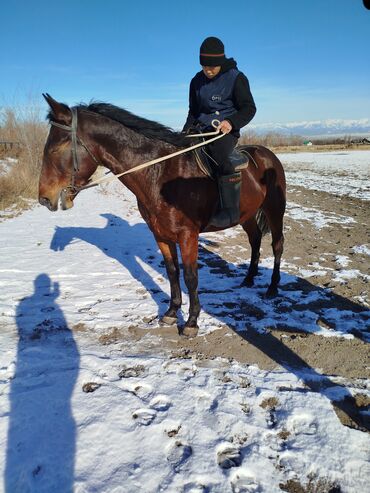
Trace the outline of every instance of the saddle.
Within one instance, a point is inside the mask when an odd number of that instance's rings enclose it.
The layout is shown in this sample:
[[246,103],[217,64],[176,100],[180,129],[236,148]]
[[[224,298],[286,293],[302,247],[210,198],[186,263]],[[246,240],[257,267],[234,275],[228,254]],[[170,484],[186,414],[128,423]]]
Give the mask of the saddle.
[[[219,164],[207,151],[204,146],[193,150],[196,160],[198,166],[204,174],[215,180],[216,178],[217,180]],[[252,146],[242,145],[244,146],[239,146],[233,149],[233,151],[229,157],[230,161],[234,167],[234,172],[239,172],[248,167],[250,160],[257,166],[253,158],[250,154],[247,149]]]

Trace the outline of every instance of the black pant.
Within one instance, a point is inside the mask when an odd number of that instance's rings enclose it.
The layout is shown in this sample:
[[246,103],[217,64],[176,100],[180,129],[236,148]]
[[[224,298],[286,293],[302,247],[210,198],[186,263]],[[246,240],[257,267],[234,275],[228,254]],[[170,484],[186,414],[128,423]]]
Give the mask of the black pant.
[[229,157],[233,150],[236,145],[238,138],[230,134],[226,134],[226,135],[219,139],[213,142],[206,146],[206,150],[211,156],[219,165],[217,169],[220,175],[226,175],[235,173],[234,167],[231,163]]

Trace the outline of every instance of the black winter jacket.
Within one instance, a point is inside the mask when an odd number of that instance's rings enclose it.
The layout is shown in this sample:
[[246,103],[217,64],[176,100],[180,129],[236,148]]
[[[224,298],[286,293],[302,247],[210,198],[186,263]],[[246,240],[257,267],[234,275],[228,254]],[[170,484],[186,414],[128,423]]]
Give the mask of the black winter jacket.
[[[232,129],[231,134],[237,137],[241,136],[239,130],[250,122],[256,113],[256,108],[253,97],[251,93],[247,77],[241,71],[235,79],[232,96],[235,112],[230,115],[226,118],[232,125]],[[185,132],[191,127],[197,124],[197,118],[200,114],[200,109],[202,105],[200,101],[198,101],[196,88],[199,84],[199,79],[203,73],[202,71],[197,73],[190,83],[189,98],[189,113],[182,132]],[[237,65],[234,59],[231,58],[226,60],[221,69],[220,75],[225,72],[233,68],[237,69]],[[204,79],[206,84],[207,79]]]

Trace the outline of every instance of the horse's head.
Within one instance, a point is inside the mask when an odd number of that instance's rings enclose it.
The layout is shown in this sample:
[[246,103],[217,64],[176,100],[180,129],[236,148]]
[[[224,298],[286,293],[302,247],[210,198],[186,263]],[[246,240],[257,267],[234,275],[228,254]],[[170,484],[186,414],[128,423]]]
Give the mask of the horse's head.
[[73,205],[73,201],[81,187],[87,184],[91,176],[96,170],[98,163],[94,155],[94,144],[91,140],[87,131],[87,123],[81,114],[77,112],[77,108],[70,108],[66,105],[56,101],[47,93],[44,97],[51,109],[49,116],[51,126],[44,150],[43,161],[39,184],[39,202],[53,212],[58,209],[58,203],[60,197],[62,209],[70,209]]

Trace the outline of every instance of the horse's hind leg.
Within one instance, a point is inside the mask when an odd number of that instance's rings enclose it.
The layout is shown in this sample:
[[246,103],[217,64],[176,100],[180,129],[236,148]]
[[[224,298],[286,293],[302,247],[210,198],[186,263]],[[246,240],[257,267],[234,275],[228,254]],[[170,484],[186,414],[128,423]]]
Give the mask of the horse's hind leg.
[[279,293],[277,288],[280,280],[280,266],[281,258],[283,251],[284,241],[284,237],[281,231],[281,234],[277,233],[274,238],[274,233],[275,232],[271,231],[273,240],[272,241],[272,245],[274,256],[274,266],[270,285],[268,288],[266,295],[268,297],[274,297]]
[[272,236],[272,246],[274,257],[274,266],[270,284],[266,293],[266,297],[275,297],[278,293],[278,286],[280,279],[280,264],[284,246],[283,223],[283,217],[285,210],[285,198],[284,201],[280,208],[270,209],[263,209],[267,216]]
[[171,325],[177,323],[177,310],[181,307],[182,299],[179,278],[179,267],[176,244],[172,242],[163,242],[156,240],[163,256],[167,273],[170,283],[171,299],[169,308],[164,315],[161,320],[164,323]]
[[245,278],[242,283],[243,287],[244,286],[252,287],[254,283],[254,278],[258,273],[258,266],[260,255],[260,248],[262,236],[261,230],[259,228],[255,217],[248,220],[241,225],[247,234],[251,247],[251,258],[249,267],[248,272]]

